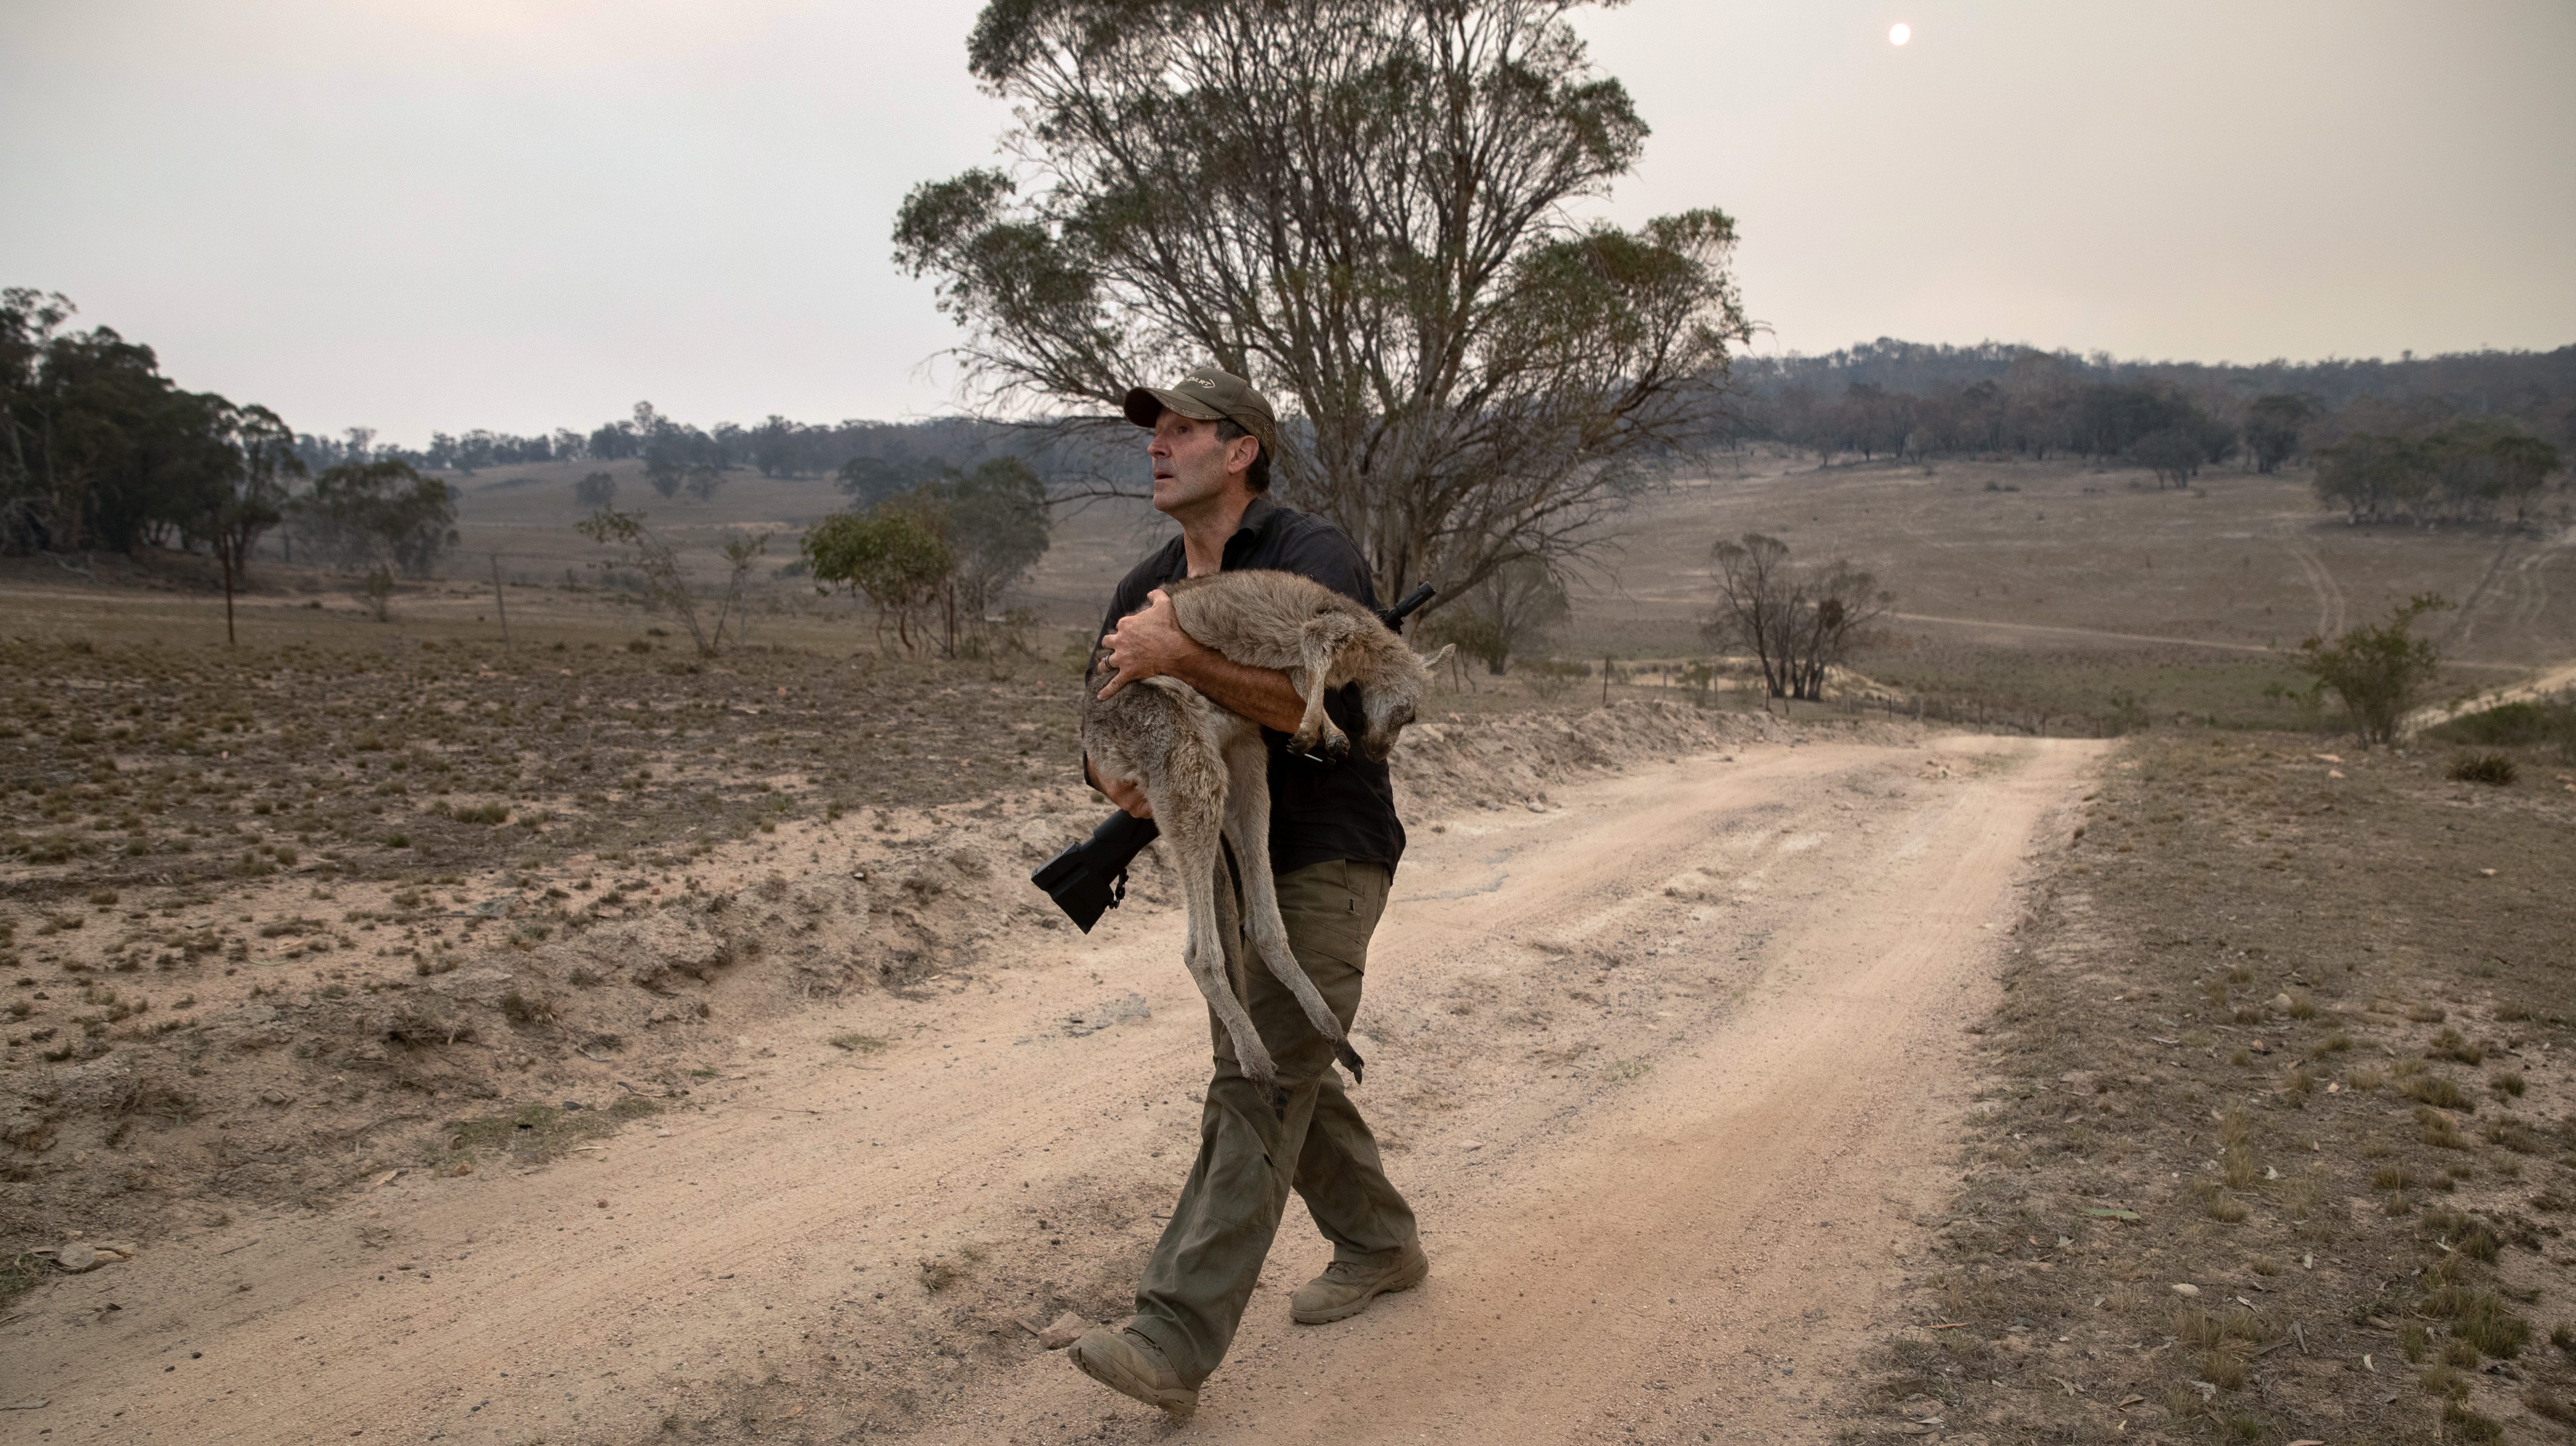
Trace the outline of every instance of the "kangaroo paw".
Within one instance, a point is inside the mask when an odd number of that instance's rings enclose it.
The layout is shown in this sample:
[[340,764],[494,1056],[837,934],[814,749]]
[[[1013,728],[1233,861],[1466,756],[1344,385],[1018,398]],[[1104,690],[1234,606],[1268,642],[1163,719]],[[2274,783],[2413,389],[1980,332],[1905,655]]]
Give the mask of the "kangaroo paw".
[[1325,734],[1321,741],[1320,749],[1322,756],[1335,762],[1345,760],[1351,751],[1351,740],[1347,734],[1338,729],[1333,729]]
[[1290,752],[1298,754],[1310,754],[1317,752],[1320,730],[1309,730],[1301,728],[1290,736],[1289,746]]
[[1364,1062],[1361,1056],[1347,1042],[1336,1046],[1336,1056],[1347,1071],[1355,1084],[1361,1082]]

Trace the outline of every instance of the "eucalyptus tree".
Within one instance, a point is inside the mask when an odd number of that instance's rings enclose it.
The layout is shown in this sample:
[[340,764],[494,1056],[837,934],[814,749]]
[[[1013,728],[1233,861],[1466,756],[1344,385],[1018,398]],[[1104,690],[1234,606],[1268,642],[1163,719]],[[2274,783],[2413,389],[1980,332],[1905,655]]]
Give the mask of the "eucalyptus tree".
[[962,325],[966,386],[996,410],[1113,417],[1126,390],[1212,360],[1269,390],[1290,414],[1273,470],[1284,499],[1339,523],[1369,555],[1382,596],[1433,579],[1452,597],[1519,557],[1562,571],[1609,542],[1615,513],[1706,422],[1724,385],[1729,346],[1749,333],[1728,268],[1735,225],[1717,209],[1691,210],[1623,230],[1578,214],[1636,164],[1648,131],[1618,81],[1596,73],[1569,22],[1575,0],[991,0],[969,38],[971,72],[1020,117],[1002,143],[1012,162],[916,187],[893,232],[899,265],[936,280],[940,306]]

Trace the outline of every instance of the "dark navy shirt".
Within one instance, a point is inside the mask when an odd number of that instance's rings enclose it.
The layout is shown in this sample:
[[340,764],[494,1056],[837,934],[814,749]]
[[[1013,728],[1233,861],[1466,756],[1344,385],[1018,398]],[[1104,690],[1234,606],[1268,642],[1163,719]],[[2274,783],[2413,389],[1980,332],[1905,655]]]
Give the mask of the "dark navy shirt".
[[[1341,764],[1327,764],[1288,753],[1288,735],[1265,728],[1271,808],[1270,848],[1274,873],[1283,873],[1332,859],[1374,863],[1395,868],[1406,837],[1396,814],[1388,765],[1366,761],[1355,749]],[[1334,524],[1255,496],[1222,553],[1220,571],[1271,570],[1302,574],[1373,609],[1378,606],[1368,565],[1351,539]],[[1183,540],[1177,535],[1135,567],[1120,583],[1099,632],[1110,633],[1122,618],[1146,608],[1150,592],[1189,575]],[[1356,741],[1362,713],[1357,685],[1347,685],[1327,696],[1327,714]]]

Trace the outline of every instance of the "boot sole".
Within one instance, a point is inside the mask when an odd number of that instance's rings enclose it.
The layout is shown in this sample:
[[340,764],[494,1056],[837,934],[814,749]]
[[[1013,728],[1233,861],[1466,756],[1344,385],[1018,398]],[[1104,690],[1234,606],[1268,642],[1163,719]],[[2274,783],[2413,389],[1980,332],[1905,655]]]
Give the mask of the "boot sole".
[[1292,1309],[1292,1322],[1303,1325],[1320,1325],[1347,1319],[1364,1312],[1378,1295],[1402,1292],[1414,1288],[1427,1279],[1428,1263],[1426,1256],[1417,1269],[1371,1288],[1354,1300],[1339,1306],[1312,1312]]
[[1197,1393],[1184,1388],[1180,1391],[1167,1393],[1150,1382],[1118,1368],[1111,1363],[1093,1360],[1077,1343],[1067,1351],[1080,1373],[1108,1388],[1141,1402],[1161,1409],[1177,1420],[1186,1420],[1197,1410]]

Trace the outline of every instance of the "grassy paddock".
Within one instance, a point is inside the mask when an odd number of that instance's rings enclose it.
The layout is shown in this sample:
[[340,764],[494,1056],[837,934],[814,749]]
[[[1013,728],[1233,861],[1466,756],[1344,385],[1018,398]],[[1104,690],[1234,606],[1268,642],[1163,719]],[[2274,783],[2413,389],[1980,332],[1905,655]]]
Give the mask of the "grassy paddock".
[[1856,670],[1878,683],[1919,698],[1943,716],[1989,719],[1996,726],[2064,734],[2108,736],[2179,724],[2232,729],[2331,728],[2337,720],[2305,698],[2306,679],[2284,657],[2161,646],[2061,648],[1998,647],[1924,635],[1898,635],[1852,660]]
[[182,647],[151,640],[0,640],[0,866],[27,900],[138,883],[207,883],[295,869],[386,877],[658,847],[698,850],[796,817],[880,805],[954,801],[1064,773],[1075,754],[1072,664],[1037,654],[963,665],[827,654],[759,645],[708,661],[649,623],[613,642],[528,639],[508,650],[491,640],[367,634],[226,648]]
[[2306,737],[2205,732],[2140,740],[2108,773],[2006,962],[2007,1004],[1981,1027],[1993,1082],[1969,1132],[1965,1181],[1912,1285],[1912,1322],[1890,1342],[1880,1383],[1885,1404],[2005,1439],[2493,1439],[2500,1426],[2554,1433],[2576,1388],[2576,1256],[2566,1237],[2576,1185],[2576,966],[2576,892],[2567,888],[2576,791],[2545,766],[2504,787],[2451,781],[2442,752],[2323,756]]

